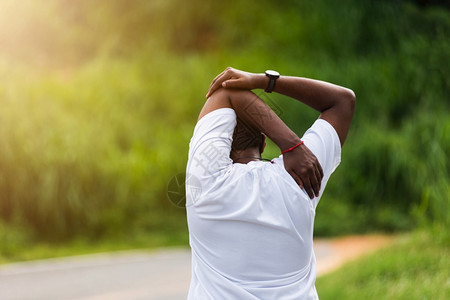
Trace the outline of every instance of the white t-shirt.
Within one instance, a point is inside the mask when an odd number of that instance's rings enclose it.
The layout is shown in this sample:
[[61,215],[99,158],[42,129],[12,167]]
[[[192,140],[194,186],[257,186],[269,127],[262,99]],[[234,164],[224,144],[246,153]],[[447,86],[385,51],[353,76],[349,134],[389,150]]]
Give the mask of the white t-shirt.
[[[244,164],[234,164],[230,158],[233,131],[236,124],[236,114],[232,108],[222,108],[210,112],[198,121],[190,144],[186,183],[186,204],[190,241],[192,252],[192,275],[188,299],[200,300],[205,299],[319,299],[315,290],[316,264],[313,249],[313,228],[315,212],[320,196],[312,200],[308,196],[305,191],[300,189],[294,180],[284,168],[282,155],[271,162],[255,161]],[[340,162],[341,147],[337,133],[331,125],[324,120],[318,119],[302,138],[305,144],[317,157],[324,172],[321,195],[330,176]]]

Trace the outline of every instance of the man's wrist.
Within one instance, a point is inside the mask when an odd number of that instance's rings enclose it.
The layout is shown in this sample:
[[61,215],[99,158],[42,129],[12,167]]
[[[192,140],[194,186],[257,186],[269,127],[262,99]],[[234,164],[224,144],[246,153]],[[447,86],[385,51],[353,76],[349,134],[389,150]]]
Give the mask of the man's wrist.
[[292,151],[298,147],[304,144],[303,140],[302,142],[301,140],[299,143],[285,150],[283,150],[282,149],[281,154],[284,154]]
[[274,141],[280,149],[280,151],[283,151],[297,145],[298,144],[302,142],[300,138],[292,131],[290,130],[286,130],[291,132],[287,133],[287,135],[286,133],[284,137],[280,136],[279,137],[277,140],[278,141]]
[[267,87],[269,80],[269,78],[263,73],[258,73],[253,75],[253,83],[254,89],[264,89]]

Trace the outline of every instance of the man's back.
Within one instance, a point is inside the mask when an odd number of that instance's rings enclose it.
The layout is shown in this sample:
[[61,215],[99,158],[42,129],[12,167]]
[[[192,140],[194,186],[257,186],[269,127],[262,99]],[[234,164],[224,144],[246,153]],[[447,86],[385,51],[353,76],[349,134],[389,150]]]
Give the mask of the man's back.
[[[191,299],[217,299],[217,294],[222,299],[315,299],[317,295],[314,286],[316,274],[312,240],[315,209],[320,197],[310,199],[304,190],[299,189],[295,181],[285,170],[282,157],[276,158],[271,162],[254,161],[247,164],[232,163],[229,156],[236,116],[232,109],[224,108],[209,113],[198,122],[191,141],[187,171],[187,208],[193,269],[190,295]],[[330,175],[340,162],[340,148],[339,139],[332,126],[323,120],[318,120],[302,138],[305,143],[318,158],[324,170],[321,194]]]

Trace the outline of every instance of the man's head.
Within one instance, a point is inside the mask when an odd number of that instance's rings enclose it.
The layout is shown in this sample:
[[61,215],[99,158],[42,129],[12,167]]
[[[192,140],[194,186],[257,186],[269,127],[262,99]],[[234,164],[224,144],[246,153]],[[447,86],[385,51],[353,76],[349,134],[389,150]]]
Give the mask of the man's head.
[[234,130],[233,137],[232,147],[230,156],[235,163],[238,158],[247,157],[245,158],[252,157],[259,158],[264,150],[265,146],[265,135],[255,128],[246,124],[238,118],[236,126]]

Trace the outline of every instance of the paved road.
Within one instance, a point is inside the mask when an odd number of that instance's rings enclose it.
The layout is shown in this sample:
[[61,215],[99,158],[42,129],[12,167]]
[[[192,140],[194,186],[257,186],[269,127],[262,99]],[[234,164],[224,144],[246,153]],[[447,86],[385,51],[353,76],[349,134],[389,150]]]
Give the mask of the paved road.
[[[96,300],[162,300],[185,299],[190,279],[190,253],[188,249],[164,249],[151,252],[135,251],[90,255],[0,265],[0,300],[6,300]],[[336,255],[330,242],[324,241],[316,241],[315,248],[319,273],[327,272],[327,268],[322,263],[328,261]]]

